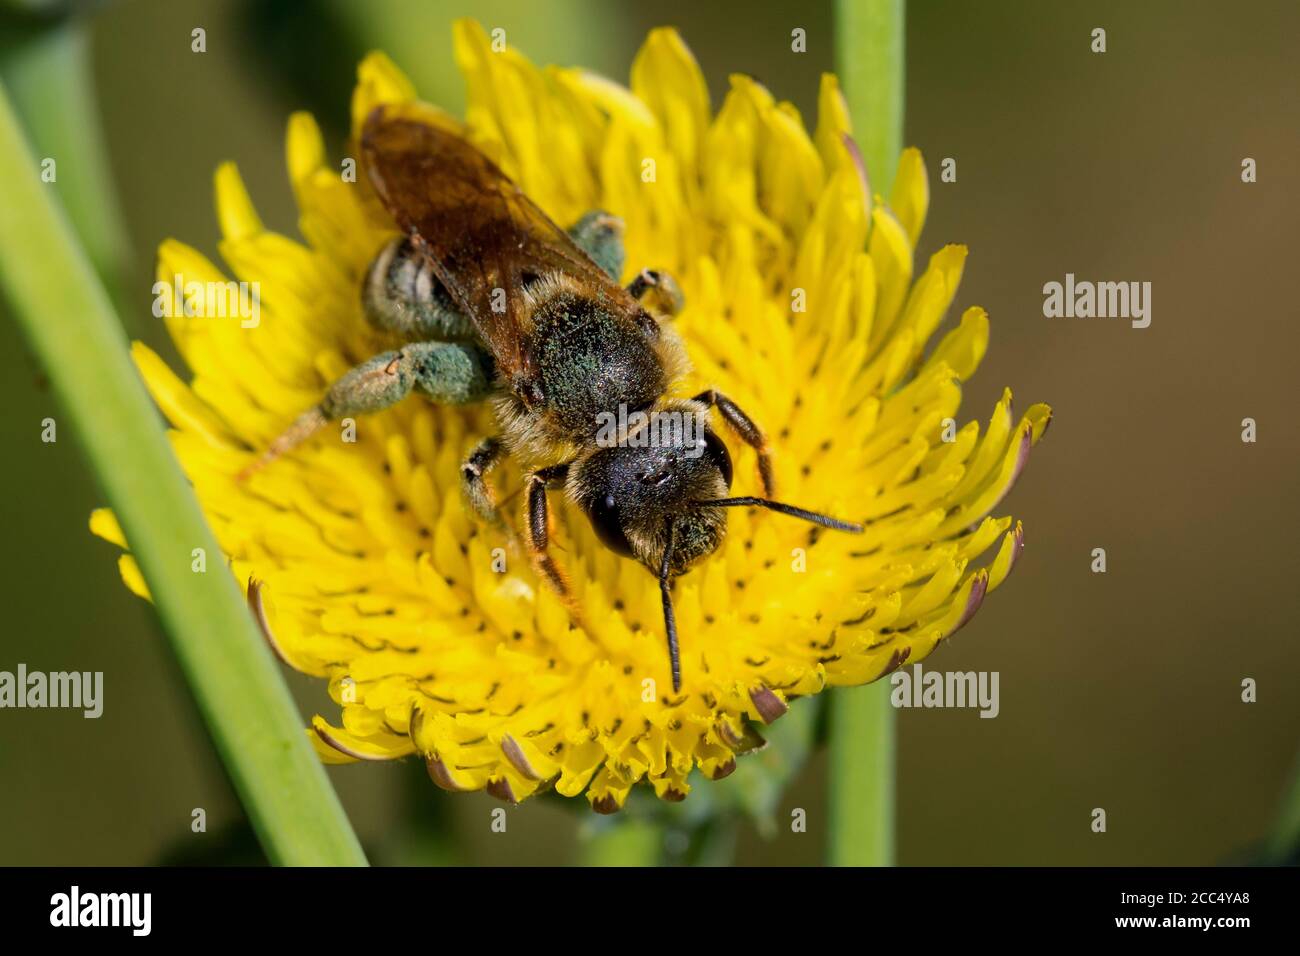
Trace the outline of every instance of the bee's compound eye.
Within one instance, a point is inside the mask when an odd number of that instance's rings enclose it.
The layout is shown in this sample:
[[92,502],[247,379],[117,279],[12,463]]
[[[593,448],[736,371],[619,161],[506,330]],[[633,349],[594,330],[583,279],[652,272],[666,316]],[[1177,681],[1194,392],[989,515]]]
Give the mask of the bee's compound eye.
[[586,509],[594,531],[603,545],[620,556],[629,557],[633,555],[633,549],[624,532],[617,500],[612,494],[605,494],[594,498]]
[[705,432],[706,453],[721,473],[728,489],[732,486],[733,468],[729,452],[722,440],[711,430]]

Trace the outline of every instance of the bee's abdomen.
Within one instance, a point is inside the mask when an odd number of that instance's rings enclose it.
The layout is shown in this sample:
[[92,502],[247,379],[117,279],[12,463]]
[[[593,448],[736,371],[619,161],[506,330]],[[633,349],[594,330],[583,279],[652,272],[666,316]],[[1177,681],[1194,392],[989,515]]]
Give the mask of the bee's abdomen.
[[446,341],[473,340],[476,336],[472,323],[454,304],[425,256],[415,251],[409,238],[401,238],[388,243],[370,265],[362,285],[362,307],[369,321],[377,327],[414,338]]

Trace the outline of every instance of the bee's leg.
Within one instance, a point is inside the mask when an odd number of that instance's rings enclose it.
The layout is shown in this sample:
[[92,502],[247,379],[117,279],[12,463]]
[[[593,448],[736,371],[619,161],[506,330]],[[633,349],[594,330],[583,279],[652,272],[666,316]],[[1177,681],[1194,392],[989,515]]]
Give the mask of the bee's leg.
[[499,511],[495,492],[488,480],[488,474],[505,455],[505,446],[499,438],[489,437],[479,443],[461,466],[461,485],[465,498],[479,518],[489,525],[500,528],[504,523]]
[[549,552],[549,513],[547,501],[547,490],[550,483],[563,481],[568,469],[568,463],[541,469],[527,477],[527,541],[535,570],[558,594],[570,610],[571,615],[577,616],[577,606],[566,576]]
[[[601,210],[594,210],[587,213],[567,231],[571,239],[598,264],[600,268],[616,281],[620,278],[625,261],[623,238],[624,227],[621,220]],[[665,272],[647,269],[641,271],[626,288],[633,297],[658,313],[670,316],[675,315],[683,306],[683,296],[675,280]]]
[[447,404],[463,404],[486,399],[491,387],[491,362],[478,347],[440,342],[421,342],[408,344],[399,350],[382,353],[350,370],[332,386],[319,405],[303,414],[283,433],[273,441],[265,453],[237,476],[242,480],[303,442],[330,421],[381,410],[397,403],[415,389],[437,402]]
[[731,400],[716,390],[710,389],[694,397],[694,401],[700,402],[710,407],[716,407],[724,419],[743,441],[757,451],[759,470],[765,496],[771,497],[775,492],[770,456],[770,450],[763,432],[750,417]]
[[625,288],[636,299],[662,315],[673,316],[680,311],[684,303],[684,297],[677,283],[668,273],[656,270],[644,269]]
[[620,278],[625,260],[625,253],[622,239],[624,228],[622,220],[602,210],[591,210],[568,230],[568,236],[604,271],[617,282]]

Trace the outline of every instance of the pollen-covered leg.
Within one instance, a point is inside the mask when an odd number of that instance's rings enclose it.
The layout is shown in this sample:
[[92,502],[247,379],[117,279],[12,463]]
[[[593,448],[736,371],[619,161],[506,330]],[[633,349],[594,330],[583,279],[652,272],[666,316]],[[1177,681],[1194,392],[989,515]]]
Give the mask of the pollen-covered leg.
[[716,390],[710,389],[696,396],[693,400],[711,407],[716,407],[724,419],[743,441],[755,449],[758,456],[758,466],[765,496],[771,497],[775,492],[770,455],[770,450],[763,432],[750,417],[731,400]]
[[399,350],[382,353],[350,370],[331,387],[319,405],[300,416],[291,427],[274,440],[264,454],[240,473],[240,481],[303,442],[329,421],[378,411],[396,404],[414,389],[442,404],[463,404],[479,401],[487,397],[491,386],[490,362],[478,347],[438,342],[421,342],[407,345]]
[[624,229],[622,220],[602,210],[591,210],[568,230],[569,237],[604,271],[616,281],[620,278],[625,260],[625,252],[622,240]]
[[473,511],[486,523],[498,527],[504,524],[499,509],[495,492],[488,480],[488,474],[504,457],[505,447],[499,438],[489,437],[480,442],[461,466],[462,491]]
[[[625,251],[623,241],[624,224],[619,218],[600,210],[594,210],[587,213],[568,230],[569,237],[607,274],[616,281],[620,278],[625,262]],[[654,311],[664,315],[673,316],[683,307],[684,299],[677,282],[667,272],[645,269],[640,272],[626,288],[633,297]]]
[[674,316],[680,311],[684,304],[684,297],[676,281],[668,273],[656,270],[644,269],[626,286],[628,292],[637,300],[652,310],[663,315]]

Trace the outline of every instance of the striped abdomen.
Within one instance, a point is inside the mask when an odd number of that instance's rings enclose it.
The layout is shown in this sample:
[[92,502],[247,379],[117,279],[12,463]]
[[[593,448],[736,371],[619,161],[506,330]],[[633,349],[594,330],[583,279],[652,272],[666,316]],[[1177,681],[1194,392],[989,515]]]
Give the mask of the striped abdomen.
[[386,245],[369,267],[362,286],[362,307],[369,321],[377,327],[414,338],[448,341],[476,339],[476,334],[471,322],[456,307],[424,256],[415,250],[409,238],[399,238]]

